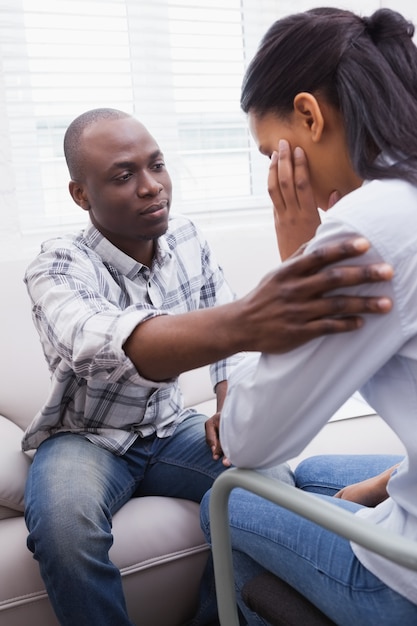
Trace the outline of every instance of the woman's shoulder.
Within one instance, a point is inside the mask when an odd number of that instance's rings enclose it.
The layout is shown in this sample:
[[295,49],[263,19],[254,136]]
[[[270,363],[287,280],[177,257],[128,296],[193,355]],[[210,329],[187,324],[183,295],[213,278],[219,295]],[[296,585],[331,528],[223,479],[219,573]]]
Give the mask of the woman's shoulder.
[[397,179],[386,179],[384,180],[378,180],[366,181],[357,189],[344,197],[331,209],[326,213],[330,216],[337,216],[341,218],[346,215],[360,215],[372,219],[374,215],[385,215],[395,217],[399,210],[417,212],[417,187],[408,182]]
[[341,229],[345,228],[347,232],[356,232],[365,236],[375,243],[381,242],[389,248],[393,245],[398,247],[399,241],[406,243],[417,246],[417,187],[405,181],[388,179],[366,182],[359,188],[341,199],[333,208],[326,212],[322,222],[329,225],[337,223]]

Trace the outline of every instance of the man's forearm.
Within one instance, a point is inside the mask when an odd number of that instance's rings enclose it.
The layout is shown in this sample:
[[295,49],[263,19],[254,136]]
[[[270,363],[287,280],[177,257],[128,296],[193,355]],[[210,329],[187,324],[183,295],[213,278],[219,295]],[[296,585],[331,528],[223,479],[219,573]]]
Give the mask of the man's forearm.
[[366,266],[336,266],[325,268],[330,264],[357,256],[369,249],[369,243],[360,238],[354,243],[345,242],[329,245],[310,254],[301,256],[286,263],[264,277],[257,287],[244,297],[222,306],[175,315],[163,315],[152,318],[138,325],[124,344],[124,350],[142,376],[151,380],[160,381],[178,376],[182,372],[212,363],[241,351],[257,351],[275,354],[287,352],[321,335],[352,331],[362,326],[358,314],[389,312],[392,304],[389,299],[377,297],[364,298],[326,293],[343,287],[391,279],[393,269],[383,263],[374,263]]
[[239,346],[243,339],[239,334],[237,327],[238,323],[237,308],[233,303],[214,308],[196,311],[178,315],[165,315],[154,317],[142,323],[136,327],[124,345],[125,352],[134,364],[141,375],[150,380],[160,381],[175,377],[183,372],[213,363],[240,351]]

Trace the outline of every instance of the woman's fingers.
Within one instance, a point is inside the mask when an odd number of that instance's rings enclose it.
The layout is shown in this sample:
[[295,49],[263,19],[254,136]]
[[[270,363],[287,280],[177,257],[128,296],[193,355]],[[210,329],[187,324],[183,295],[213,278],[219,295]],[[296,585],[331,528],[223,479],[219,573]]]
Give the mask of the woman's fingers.
[[284,261],[290,256],[304,243],[313,237],[317,228],[320,223],[320,219],[310,181],[307,159],[303,150],[297,147],[292,155],[288,141],[280,140],[278,151],[272,154],[268,180],[268,190],[274,206],[274,219],[278,245],[281,257]]

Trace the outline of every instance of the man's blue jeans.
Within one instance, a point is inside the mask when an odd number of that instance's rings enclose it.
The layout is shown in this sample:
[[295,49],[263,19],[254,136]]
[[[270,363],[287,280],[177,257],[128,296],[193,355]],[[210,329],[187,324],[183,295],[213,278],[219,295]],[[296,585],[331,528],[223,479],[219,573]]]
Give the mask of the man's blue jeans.
[[133,496],[157,495],[183,498],[199,502],[214,480],[225,468],[220,461],[214,461],[210,450],[205,441],[204,416],[194,415],[181,423],[171,437],[160,439],[154,436],[138,439],[125,455],[120,457],[91,443],[82,436],[66,433],[56,435],[42,443],[35,455],[27,483],[25,498],[26,509],[25,516],[29,531],[28,546],[39,562],[41,574],[61,626],[133,626],[127,614],[119,571],[109,559],[108,553],[112,543],[112,516]]
[[[241,489],[235,489],[231,494],[229,505],[236,588],[239,606],[250,626],[267,624],[247,609],[241,600],[240,593],[244,583],[265,570],[272,572],[301,592],[340,626],[397,626],[411,626],[417,624],[417,606],[389,588],[362,566],[354,554],[348,541],[270,502]],[[332,497],[340,488],[376,475],[400,461],[402,457],[373,455],[335,456],[313,457],[302,462],[294,473],[295,484],[300,488],[318,493],[318,497],[325,499],[331,498],[335,505],[354,511],[360,509],[360,505]],[[209,513],[208,509],[209,493],[201,503],[202,527],[210,543]]]

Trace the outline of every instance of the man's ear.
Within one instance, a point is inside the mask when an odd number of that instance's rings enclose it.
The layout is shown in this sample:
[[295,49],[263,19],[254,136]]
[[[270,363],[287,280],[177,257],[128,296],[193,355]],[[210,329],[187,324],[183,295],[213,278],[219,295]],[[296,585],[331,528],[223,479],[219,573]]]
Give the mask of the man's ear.
[[301,92],[296,95],[293,102],[295,119],[301,124],[304,129],[310,133],[312,142],[319,142],[322,136],[324,125],[324,119],[321,107],[318,101],[311,93],[305,92]]
[[87,211],[91,209],[88,199],[87,194],[82,184],[72,180],[69,183],[69,191],[71,196],[76,204],[80,206],[82,209]]

